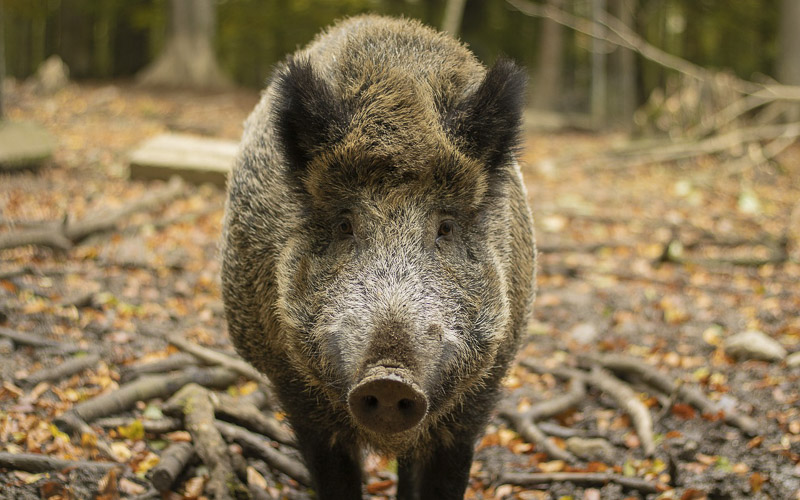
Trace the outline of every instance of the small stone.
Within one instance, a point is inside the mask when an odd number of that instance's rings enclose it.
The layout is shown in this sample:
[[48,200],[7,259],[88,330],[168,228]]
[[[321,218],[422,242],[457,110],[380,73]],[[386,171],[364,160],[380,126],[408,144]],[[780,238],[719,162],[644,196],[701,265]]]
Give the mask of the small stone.
[[769,361],[777,361],[786,357],[788,352],[776,341],[762,332],[755,330],[751,330],[736,334],[729,338],[724,343],[725,354],[738,359],[753,359]]
[[609,462],[613,460],[614,456],[614,448],[609,442],[601,438],[591,438],[571,437],[566,440],[566,447],[568,451],[581,458],[588,461],[592,461]]
[[570,337],[576,342],[584,345],[593,343],[596,339],[598,335],[598,328],[592,323],[585,322],[577,325],[570,331]]
[[790,354],[786,359],[786,364],[788,368],[799,368],[800,366],[800,351]]

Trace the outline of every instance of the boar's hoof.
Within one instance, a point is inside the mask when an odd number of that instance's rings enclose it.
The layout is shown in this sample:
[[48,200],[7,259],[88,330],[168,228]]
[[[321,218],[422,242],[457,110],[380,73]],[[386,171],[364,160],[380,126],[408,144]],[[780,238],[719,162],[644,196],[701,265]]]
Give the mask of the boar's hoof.
[[426,414],[428,404],[425,395],[411,382],[401,375],[379,368],[366,377],[351,390],[348,399],[351,414],[359,424],[374,432],[387,434],[405,431],[412,428],[418,424]]

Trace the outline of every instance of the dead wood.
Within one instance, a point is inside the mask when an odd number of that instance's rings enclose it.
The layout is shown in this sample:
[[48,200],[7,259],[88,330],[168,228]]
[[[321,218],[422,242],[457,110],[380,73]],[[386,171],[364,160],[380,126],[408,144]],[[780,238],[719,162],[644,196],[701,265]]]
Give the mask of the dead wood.
[[0,249],[14,248],[19,246],[30,245],[45,246],[66,251],[76,244],[93,234],[115,229],[121,220],[137,212],[153,209],[175,199],[187,191],[182,180],[174,176],[164,188],[150,193],[117,209],[105,210],[98,210],[85,218],[77,221],[61,221],[48,223],[43,227],[10,232],[0,235]]
[[605,392],[616,402],[618,406],[630,416],[642,446],[645,456],[652,456],[655,450],[652,419],[648,409],[638,398],[634,392],[629,386],[606,371],[598,368],[592,370],[591,374],[575,369],[563,367],[552,369],[546,369],[530,360],[523,360],[519,363],[526,368],[536,373],[549,373],[559,378],[571,380],[578,379],[582,380],[587,384],[592,385]]
[[161,374],[173,371],[186,369],[187,367],[196,366],[200,363],[196,357],[186,353],[178,353],[161,360],[143,363],[139,363],[122,367],[120,373],[121,381],[127,382],[145,375]]
[[587,382],[604,391],[615,400],[620,407],[630,416],[640,440],[645,456],[650,457],[655,451],[652,418],[648,409],[638,398],[637,394],[626,384],[602,368],[594,367]]
[[[593,355],[588,357],[592,361],[612,371],[634,375],[650,386],[668,395],[676,394],[679,399],[693,406],[705,414],[717,414],[721,411],[716,404],[694,387],[684,384],[675,383],[667,376],[662,374],[651,366],[629,357],[618,355]],[[728,423],[740,429],[750,436],[758,435],[759,431],[758,423],[748,416],[741,414],[732,409],[723,412],[723,420]]]
[[113,462],[103,462],[79,460],[69,460],[59,459],[43,455],[28,453],[16,453],[0,452],[0,468],[25,471],[32,473],[38,473],[71,469],[86,469],[97,471],[105,472],[111,469],[123,467],[121,465]]
[[796,139],[800,134],[800,123],[770,124],[737,129],[727,133],[715,135],[701,140],[688,139],[684,140],[671,139],[658,146],[651,145],[643,150],[634,144],[628,150],[617,150],[600,159],[595,166],[605,169],[621,169],[650,163],[669,162],[718,153],[736,148],[744,144],[753,143],[765,140],[774,140],[778,138],[789,138]]
[[[544,17],[591,37],[635,51],[648,60],[701,81],[713,79],[716,73],[677,56],[668,53],[650,44],[619,19],[605,12],[601,12],[597,21],[573,15],[550,4],[539,4],[526,0],[506,0],[512,7],[526,15],[536,17]],[[800,86],[758,83],[732,77],[732,84],[739,93],[752,95],[758,98],[770,100],[800,101]]]
[[508,420],[520,435],[527,441],[534,444],[552,458],[564,461],[571,464],[577,463],[578,459],[572,453],[557,446],[538,426],[534,420],[527,418],[525,414],[508,408],[500,408],[500,415]]
[[304,485],[309,486],[311,482],[309,473],[305,466],[300,462],[292,458],[285,455],[274,448],[262,437],[243,428],[221,421],[215,421],[216,428],[230,441],[235,441],[243,447],[259,455],[268,465],[277,470],[284,473],[295,480]]
[[144,431],[150,434],[163,434],[183,429],[183,424],[180,419],[167,417],[158,419],[138,419],[130,417],[109,417],[95,420],[93,424],[103,428],[110,428],[127,427],[139,420],[142,424]]
[[578,459],[570,452],[555,445],[541,429],[535,420],[547,418],[554,416],[576,406],[585,396],[586,392],[584,382],[580,377],[571,379],[569,392],[565,395],[535,404],[523,411],[517,411],[513,404],[506,404],[500,408],[500,416],[506,418],[523,438],[537,446],[554,459],[564,460],[569,463],[577,463]]
[[0,336],[8,338],[18,345],[26,345],[36,347],[41,347],[52,348],[58,352],[69,353],[88,350],[72,344],[70,344],[44,338],[38,335],[31,333],[21,332],[0,326]]
[[216,393],[211,395],[215,410],[215,414],[224,420],[231,422],[254,432],[265,435],[280,443],[296,447],[296,443],[292,435],[280,425],[278,421],[263,412],[247,400],[242,398],[235,398],[225,394]]
[[196,455],[195,450],[191,444],[186,442],[180,442],[169,445],[161,455],[159,463],[150,471],[149,475],[152,485],[160,492],[165,492],[170,490],[176,479]]
[[167,337],[169,343],[207,363],[223,366],[244,376],[257,382],[264,380],[264,376],[251,365],[243,360],[231,356],[218,351],[213,350],[191,342],[187,340],[178,334],[172,334]]
[[243,376],[258,383],[260,389],[264,394],[267,399],[267,405],[276,400],[270,383],[268,379],[251,365],[242,359],[234,357],[218,351],[213,350],[187,340],[178,334],[170,334],[167,338],[169,342],[184,351],[189,353],[206,363],[223,366],[242,375]]
[[56,366],[49,368],[42,369],[21,379],[17,379],[17,382],[23,385],[32,386],[44,381],[53,381],[66,378],[96,365],[99,361],[100,357],[96,354],[90,354],[82,356],[76,356],[67,360]]
[[[237,374],[225,368],[214,367],[205,369],[195,368],[184,371],[165,375],[144,377],[123,386],[116,390],[75,405],[70,411],[85,421],[92,421],[97,418],[122,412],[130,408],[138,401],[145,401],[156,398],[167,398],[186,385],[193,382],[210,387],[227,387],[235,382]],[[58,423],[60,417],[55,420]]]
[[164,407],[179,407],[182,411],[186,428],[192,436],[192,441],[197,454],[209,469],[209,479],[205,486],[213,498],[220,500],[237,498],[241,495],[247,495],[247,488],[240,482],[233,469],[227,445],[215,425],[214,410],[210,399],[208,390],[198,384],[190,383],[179,390],[165,403]]
[[529,486],[558,482],[570,482],[580,484],[595,484],[602,485],[610,483],[616,483],[627,489],[632,489],[645,494],[656,493],[670,489],[665,485],[634,477],[629,477],[616,474],[600,473],[574,472],[532,473],[525,473],[508,472],[500,474],[499,483]]

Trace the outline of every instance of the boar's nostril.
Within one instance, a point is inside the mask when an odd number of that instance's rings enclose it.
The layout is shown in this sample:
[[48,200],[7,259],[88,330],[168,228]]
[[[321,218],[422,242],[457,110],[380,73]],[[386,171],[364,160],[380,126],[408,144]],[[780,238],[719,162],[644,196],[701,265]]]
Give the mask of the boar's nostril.
[[363,403],[366,409],[377,409],[379,405],[379,401],[376,396],[368,395],[363,397]]
[[349,394],[348,401],[351,413],[357,422],[368,429],[380,433],[397,433],[413,428],[421,421],[427,410],[427,398],[414,384],[395,374],[388,374],[384,373],[378,376],[367,377],[354,387]]

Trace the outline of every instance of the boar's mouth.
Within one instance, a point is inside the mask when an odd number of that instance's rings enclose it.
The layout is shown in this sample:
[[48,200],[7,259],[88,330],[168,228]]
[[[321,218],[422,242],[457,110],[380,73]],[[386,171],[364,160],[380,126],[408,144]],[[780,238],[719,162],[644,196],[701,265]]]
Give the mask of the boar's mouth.
[[364,376],[350,391],[348,395],[349,411],[357,423],[369,430],[381,434],[393,434],[409,430],[417,426],[427,414],[428,401],[425,395],[405,370],[379,366],[371,369]]

